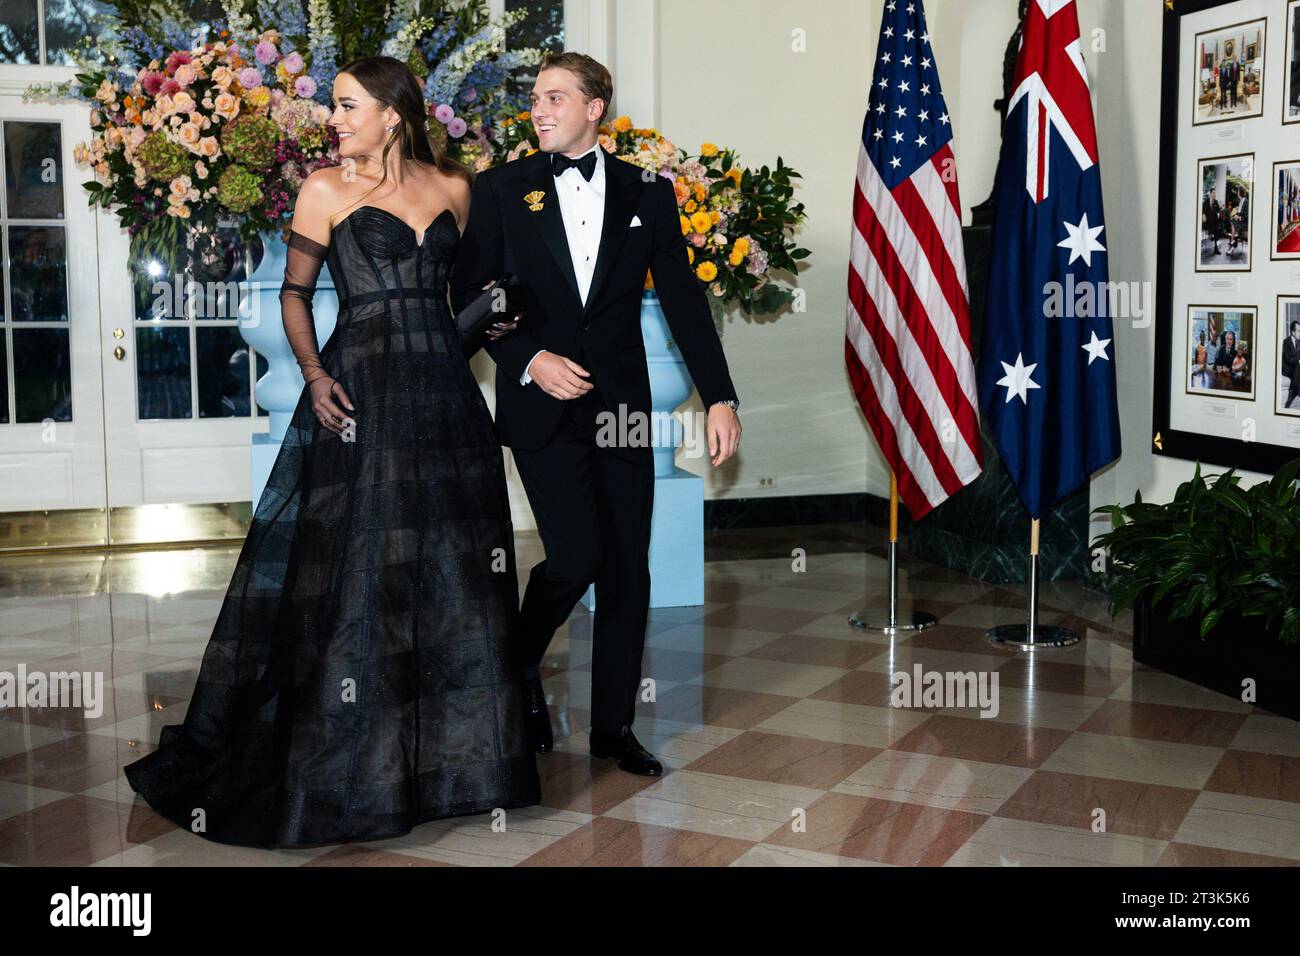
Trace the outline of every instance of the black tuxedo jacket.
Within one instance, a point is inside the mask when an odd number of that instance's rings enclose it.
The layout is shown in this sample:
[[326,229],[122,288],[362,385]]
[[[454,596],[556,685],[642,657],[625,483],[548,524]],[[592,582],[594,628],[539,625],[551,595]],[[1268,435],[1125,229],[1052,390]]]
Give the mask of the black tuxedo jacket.
[[1283,374],[1292,379],[1300,366],[1300,349],[1295,344],[1289,334],[1283,341],[1282,366]]
[[[606,171],[604,214],[596,264],[585,308],[582,304],[548,154],[540,151],[478,174],[473,190],[469,218],[450,280],[452,307],[457,312],[492,280],[507,272],[520,278],[524,314],[517,329],[485,347],[496,363],[496,432],[503,445],[531,450],[545,445],[559,422],[565,401],[548,395],[534,382],[522,387],[519,382],[529,360],[542,348],[573,360],[585,368],[610,410],[650,413],[649,377],[640,323],[641,301],[647,269],[651,274],[671,332],[706,408],[721,400],[737,399],[703,287],[690,269],[672,183],[659,176],[643,179],[641,169],[608,153],[602,156]],[[637,216],[641,226],[629,226]]]

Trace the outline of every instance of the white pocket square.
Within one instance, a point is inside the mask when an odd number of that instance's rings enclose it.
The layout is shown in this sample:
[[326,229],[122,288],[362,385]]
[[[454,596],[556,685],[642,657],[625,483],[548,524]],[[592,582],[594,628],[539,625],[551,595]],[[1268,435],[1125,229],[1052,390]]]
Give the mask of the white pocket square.
[[642,225],[638,215],[634,215],[634,216],[628,228],[637,227]]

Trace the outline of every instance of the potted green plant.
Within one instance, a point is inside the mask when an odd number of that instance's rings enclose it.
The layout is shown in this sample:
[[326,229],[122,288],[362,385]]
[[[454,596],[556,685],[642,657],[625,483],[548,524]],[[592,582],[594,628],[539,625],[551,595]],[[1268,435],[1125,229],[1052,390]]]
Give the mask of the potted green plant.
[[1182,484],[1169,504],[1135,503],[1102,507],[1095,511],[1111,517],[1112,529],[1093,543],[1107,552],[1112,613],[1126,607],[1134,608],[1134,659],[1242,700],[1252,687],[1254,703],[1273,712],[1300,720],[1300,497],[1296,486],[1299,458],[1282,468],[1272,479],[1244,489],[1234,470],[1206,479],[1198,465],[1193,478]]

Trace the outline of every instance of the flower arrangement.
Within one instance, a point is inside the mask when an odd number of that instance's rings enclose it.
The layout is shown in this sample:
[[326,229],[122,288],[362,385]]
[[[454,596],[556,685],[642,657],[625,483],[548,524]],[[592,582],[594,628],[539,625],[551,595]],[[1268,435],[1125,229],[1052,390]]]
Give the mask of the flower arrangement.
[[391,13],[387,39],[380,52],[403,61],[422,82],[429,115],[429,133],[449,155],[480,172],[501,160],[500,117],[517,113],[527,102],[527,92],[516,89],[509,79],[517,69],[538,64],[544,52],[538,48],[505,49],[506,31],[524,19],[526,11],[520,8],[492,19],[483,4],[452,0],[436,0],[432,4],[415,0],[398,0]]
[[133,260],[154,259],[175,273],[197,261],[218,259],[217,223],[231,223],[245,242],[288,222],[301,180],[318,167],[338,164],[337,137],[328,124],[334,76],[341,65],[358,57],[383,54],[401,58],[424,85],[429,132],[450,155],[480,170],[492,164],[498,151],[493,128],[498,116],[519,110],[519,95],[510,81],[514,70],[541,61],[540,49],[504,50],[505,32],[527,14],[522,9],[493,19],[482,0],[394,0],[382,5],[343,5],[331,0],[224,0],[224,17],[210,22],[187,20],[167,0],[114,0],[112,13],[98,15],[73,55],[79,69],[73,82],[30,86],[25,96],[80,99],[92,105],[92,142],[77,146],[77,162],[94,170],[94,180],[86,184],[90,203],[114,209],[131,236]]
[[274,227],[287,215],[302,179],[317,167],[336,163],[336,139],[326,125],[331,110],[312,99],[318,88],[299,52],[283,53],[277,32],[270,30],[257,36],[245,53],[223,39],[172,52],[139,68],[128,86],[105,71],[77,74],[83,95],[97,104],[91,113],[92,142],[75,146],[77,164],[94,168],[94,180],[85,184],[91,204],[114,209],[131,237],[133,257],[150,256],[176,268],[185,254],[185,234],[208,238],[193,254],[210,254],[220,220],[234,221],[245,240]]
[[[707,288],[717,321],[723,306],[735,304],[747,315],[769,314],[794,301],[794,292],[772,280],[778,270],[796,274],[798,261],[809,256],[809,250],[797,246],[789,233],[806,218],[802,202],[793,202],[793,180],[801,176],[778,157],[776,168],[746,169],[739,165],[737,152],[704,142],[696,155],[689,154],[652,128],[639,128],[625,115],[599,127],[598,142],[608,153],[672,181],[677,202],[682,233],[688,240],[688,258],[697,279]],[[537,150],[537,140],[528,111],[502,118],[499,135],[508,160]],[[646,288],[652,288],[652,278],[647,274]]]

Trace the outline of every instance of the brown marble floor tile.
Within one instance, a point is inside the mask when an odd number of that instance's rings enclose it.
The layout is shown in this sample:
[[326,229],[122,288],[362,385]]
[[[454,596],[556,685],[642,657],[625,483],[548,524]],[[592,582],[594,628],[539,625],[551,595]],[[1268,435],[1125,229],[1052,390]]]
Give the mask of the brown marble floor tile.
[[1065,663],[1039,659],[1031,661],[1026,654],[1008,660],[998,671],[1000,684],[1005,687],[1032,688],[1042,691],[1101,697],[1108,697],[1129,679],[1129,673],[1114,669]]
[[748,729],[795,703],[797,698],[716,687],[686,684],[675,687],[660,696],[656,703],[638,705],[638,713],[660,719],[690,724],[711,725],[735,729]]
[[339,847],[302,864],[303,867],[447,867],[453,864],[426,858],[370,848],[360,845],[348,845]]
[[908,638],[908,645],[920,648],[999,656],[1013,658],[1024,652],[994,644],[987,639],[984,629],[959,625],[950,625],[940,624],[924,631],[915,633]]
[[[728,656],[719,654],[677,650],[668,648],[648,646],[645,651],[641,672],[642,680],[649,678],[659,681],[682,683],[697,677],[729,660]],[[593,666],[589,662],[573,669],[577,671],[590,672]]]
[[[877,671],[854,670],[810,695],[809,699],[878,707],[891,707],[891,697],[893,686],[890,675]],[[916,705],[897,709],[920,712],[940,710]]]
[[742,656],[789,663],[822,665],[850,669],[855,668],[889,650],[885,645],[804,635],[785,635]]
[[823,789],[830,789],[854,773],[881,752],[878,748],[840,744],[807,738],[748,731],[687,765],[684,769],[727,776]]
[[1247,715],[1135,701],[1107,700],[1079,727],[1078,731],[1227,748],[1245,722]]
[[1022,767],[1036,768],[1071,736],[1069,732],[1045,728],[1026,727],[992,720],[963,718],[937,714],[904,736],[891,749]]
[[605,817],[598,817],[524,860],[519,866],[586,866],[609,867],[649,866],[728,866],[755,845],[749,841]]
[[22,708],[0,711],[3,719],[80,733],[110,727],[121,721],[184,702],[183,698],[144,693],[105,686],[101,715],[87,718],[84,709],[71,707]]
[[807,808],[806,832],[795,832],[789,823],[765,839],[766,843],[903,866],[940,866],[977,831],[987,818],[982,815],[830,792]]
[[1094,812],[1099,809],[1105,812],[1105,832],[1170,840],[1195,802],[1198,790],[1136,783],[1119,780],[1038,770],[996,811],[995,816],[1090,830],[1094,825]]
[[145,843],[176,828],[174,824],[150,810],[147,806],[131,807],[115,802],[78,795],[73,795],[10,818],[0,821],[0,863],[22,866],[85,866],[118,853],[132,845]]
[[1300,803],[1300,757],[1235,750],[1230,749],[1223,756],[1203,788],[1208,791]]
[[1293,867],[1300,866],[1300,861],[1251,853],[1180,843],[1170,843],[1157,862],[1156,866],[1181,867],[1206,867],[1213,868],[1282,866]]
[[699,620],[705,627],[734,628],[778,634],[786,634],[822,616],[826,612],[780,608],[760,607],[737,604],[720,608],[709,613]]
[[555,751],[549,754],[538,755],[537,762],[543,798],[542,806],[597,815],[603,813],[663,778],[635,775],[619,770],[614,760],[594,760],[586,754]]
[[0,780],[72,793],[79,793],[89,788],[117,779],[123,767],[152,750],[152,745],[142,742],[137,746],[110,736],[94,734],[79,734],[69,738],[43,745],[25,753],[15,754],[0,761]]

